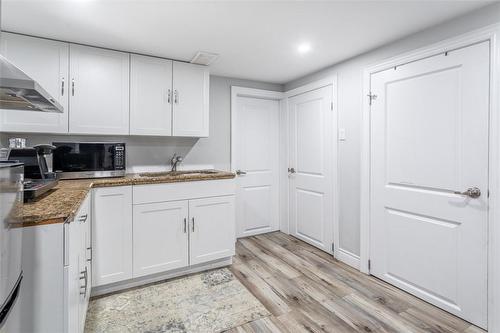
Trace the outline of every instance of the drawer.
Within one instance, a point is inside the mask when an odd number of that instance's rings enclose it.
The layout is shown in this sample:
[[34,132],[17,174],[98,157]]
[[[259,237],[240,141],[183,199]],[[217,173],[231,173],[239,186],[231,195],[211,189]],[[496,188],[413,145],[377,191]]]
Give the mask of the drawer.
[[221,180],[195,181],[189,182],[168,183],[158,184],[136,185],[133,186],[133,204],[139,204],[160,202],[180,200],[185,200],[209,197],[230,195],[234,195],[236,187],[234,179],[223,179]]

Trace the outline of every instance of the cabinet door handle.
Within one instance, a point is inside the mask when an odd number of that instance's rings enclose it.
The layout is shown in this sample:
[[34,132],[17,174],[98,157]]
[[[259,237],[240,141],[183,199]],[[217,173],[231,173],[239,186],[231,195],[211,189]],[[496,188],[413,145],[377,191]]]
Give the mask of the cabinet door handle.
[[195,219],[196,218],[192,217],[192,232],[196,231],[195,230]]
[[79,219],[80,222],[85,223],[87,221],[88,215],[89,214],[84,214],[86,215],[82,215]]
[[187,233],[187,218],[184,218],[184,233]]
[[168,104],[171,104],[171,98],[172,92],[171,94],[171,89],[168,89],[167,96],[167,100]]
[[87,262],[92,262],[93,253],[92,251],[92,247],[87,247],[87,249],[90,253],[90,257],[88,259],[87,257]]
[[62,77],[61,82],[61,96],[64,96],[65,88],[65,79],[66,78]]
[[80,295],[85,295],[87,294],[88,282],[88,274],[87,267],[85,267],[85,270],[81,272],[80,280],[84,280],[85,283],[83,287],[80,287],[81,290],[82,288],[84,289],[83,293],[80,289]]
[[177,90],[174,90],[174,103],[177,104],[178,104],[179,100],[179,94]]
[[74,96],[75,92],[75,81],[73,77],[72,79],[72,96]]

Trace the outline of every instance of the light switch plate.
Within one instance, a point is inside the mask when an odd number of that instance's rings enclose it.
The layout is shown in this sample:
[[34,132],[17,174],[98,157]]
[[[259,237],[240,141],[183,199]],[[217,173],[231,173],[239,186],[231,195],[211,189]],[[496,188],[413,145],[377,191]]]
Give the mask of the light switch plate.
[[346,133],[344,128],[339,128],[338,135],[339,142],[340,141],[345,141],[346,139]]

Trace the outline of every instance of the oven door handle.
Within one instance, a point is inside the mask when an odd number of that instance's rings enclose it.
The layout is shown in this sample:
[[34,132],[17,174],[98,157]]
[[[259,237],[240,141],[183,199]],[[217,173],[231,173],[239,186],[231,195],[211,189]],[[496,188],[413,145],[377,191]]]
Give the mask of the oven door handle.
[[21,272],[15,285],[15,286],[10,293],[6,301],[3,306],[0,310],[0,328],[2,327],[14,305],[19,295],[21,284],[23,277],[23,273],[21,270]]

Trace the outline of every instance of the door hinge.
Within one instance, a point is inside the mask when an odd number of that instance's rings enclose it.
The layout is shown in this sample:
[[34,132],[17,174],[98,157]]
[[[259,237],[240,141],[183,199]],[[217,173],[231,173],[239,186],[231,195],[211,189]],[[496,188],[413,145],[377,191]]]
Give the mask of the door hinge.
[[371,260],[368,260],[368,271],[372,270],[371,269]]
[[373,101],[377,99],[377,95],[374,94],[373,95],[371,91],[367,96],[369,97],[369,105],[372,105]]

